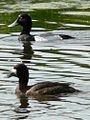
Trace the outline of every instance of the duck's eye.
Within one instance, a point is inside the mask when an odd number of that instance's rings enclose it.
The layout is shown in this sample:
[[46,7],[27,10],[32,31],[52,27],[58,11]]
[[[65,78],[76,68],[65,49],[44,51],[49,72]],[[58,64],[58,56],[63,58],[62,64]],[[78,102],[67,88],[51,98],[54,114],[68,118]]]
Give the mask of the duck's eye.
[[22,20],[23,19],[20,15],[19,19]]

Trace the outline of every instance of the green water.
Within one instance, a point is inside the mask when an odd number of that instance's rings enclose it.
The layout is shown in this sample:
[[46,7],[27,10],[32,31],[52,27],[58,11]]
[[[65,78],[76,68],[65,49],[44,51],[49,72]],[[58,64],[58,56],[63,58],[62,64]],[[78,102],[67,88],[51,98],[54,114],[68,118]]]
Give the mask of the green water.
[[68,29],[74,30],[79,29],[90,29],[88,26],[84,27],[79,27],[65,26],[65,24],[75,24],[86,25],[90,25],[90,15],[89,10],[90,12],[89,5],[89,1],[83,1],[77,0],[73,1],[69,0],[66,2],[63,0],[51,0],[47,1],[45,0],[23,1],[8,0],[1,2],[0,9],[0,24],[5,24],[0,26],[0,33],[9,33],[15,31],[15,32],[20,31],[21,28],[20,27],[16,27],[16,28],[11,30],[11,32],[7,27],[7,25],[13,22],[17,17],[17,15],[23,12],[25,12],[31,15],[33,22],[33,27],[36,27],[45,28],[45,30],[51,30]]

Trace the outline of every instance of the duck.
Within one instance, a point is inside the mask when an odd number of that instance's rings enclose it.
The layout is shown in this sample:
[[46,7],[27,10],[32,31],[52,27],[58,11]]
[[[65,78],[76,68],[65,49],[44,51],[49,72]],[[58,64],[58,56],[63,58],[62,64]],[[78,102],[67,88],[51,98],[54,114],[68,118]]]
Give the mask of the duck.
[[23,14],[18,15],[18,17],[14,22],[7,26],[10,28],[15,26],[20,25],[23,27],[22,32],[21,31],[20,35],[18,39],[22,41],[35,41],[35,40],[34,36],[30,34],[30,33],[32,26],[32,21],[31,16],[27,15],[29,14],[21,13]]
[[21,96],[40,96],[45,95],[43,96],[47,95],[45,96],[52,95],[59,95],[64,93],[66,93],[64,94],[77,92],[80,91],[70,86],[70,83],[66,83],[50,82],[51,81],[40,82],[33,85],[28,85],[29,77],[29,71],[27,66],[23,63],[18,63],[20,64],[16,64],[13,68],[12,72],[10,72],[9,77],[14,76],[18,77],[19,79],[19,81],[16,87],[15,93],[20,97]]
[[[28,41],[28,40],[31,41],[35,41],[35,39],[34,35],[31,35],[30,33],[32,26],[32,21],[31,16],[25,13],[23,13],[18,16],[18,17],[12,24],[8,25],[9,28],[12,27],[19,25],[21,25],[23,28],[21,33],[20,34],[19,38],[18,39],[22,41],[25,41],[23,40]],[[59,34],[60,38],[63,39],[72,39],[75,37],[69,36],[71,35]]]

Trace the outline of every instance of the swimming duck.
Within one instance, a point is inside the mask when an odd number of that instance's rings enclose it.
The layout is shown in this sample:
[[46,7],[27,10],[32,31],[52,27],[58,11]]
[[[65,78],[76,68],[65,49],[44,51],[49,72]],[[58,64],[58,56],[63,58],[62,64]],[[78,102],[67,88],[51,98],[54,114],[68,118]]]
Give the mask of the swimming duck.
[[29,96],[35,95],[33,96],[42,95],[57,95],[63,93],[72,93],[77,91],[79,91],[74,88],[70,86],[70,83],[63,83],[53,82],[45,81],[47,82],[42,82],[29,86],[28,87],[29,73],[28,69],[26,65],[22,63],[19,64],[15,65],[13,70],[14,71],[10,73],[9,77],[14,76],[15,76],[19,78],[19,82],[17,86],[16,87],[16,93],[18,96],[22,96],[23,95],[27,96],[31,95]]
[[19,37],[19,40],[24,41],[24,40],[27,41],[35,41],[34,36],[30,34],[30,33],[32,26],[32,22],[31,17],[27,14],[20,14],[18,17],[12,24],[8,25],[8,27],[13,27],[19,25],[21,25],[23,28],[21,33]]
[[[35,41],[34,36],[30,34],[30,33],[32,26],[32,22],[31,18],[28,14],[22,13],[24,14],[20,14],[18,17],[12,24],[8,25],[8,27],[13,27],[19,25],[20,25],[24,28],[23,29],[19,37],[19,40],[23,40],[21,41],[26,40]],[[63,34],[59,34],[60,38],[65,39],[73,39],[74,37],[67,35]]]

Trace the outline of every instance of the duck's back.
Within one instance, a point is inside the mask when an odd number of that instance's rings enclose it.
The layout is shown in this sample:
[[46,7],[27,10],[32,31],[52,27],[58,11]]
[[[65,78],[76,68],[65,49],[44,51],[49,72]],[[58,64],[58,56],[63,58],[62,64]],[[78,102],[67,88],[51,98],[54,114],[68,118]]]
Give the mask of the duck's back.
[[75,89],[71,87],[70,87],[68,83],[60,83],[54,82],[56,83],[50,82],[42,82],[37,84],[36,84],[31,87],[27,92],[28,96],[30,94],[31,95],[35,94],[40,95],[51,95],[63,93],[70,93],[75,92]]

